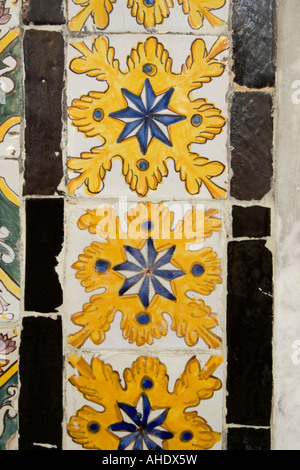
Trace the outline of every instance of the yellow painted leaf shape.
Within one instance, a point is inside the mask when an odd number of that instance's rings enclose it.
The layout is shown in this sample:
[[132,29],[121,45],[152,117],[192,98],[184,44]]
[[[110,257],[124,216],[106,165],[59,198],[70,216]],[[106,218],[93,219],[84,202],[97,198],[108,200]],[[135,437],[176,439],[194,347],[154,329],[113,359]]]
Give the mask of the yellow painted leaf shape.
[[164,441],[164,450],[187,450],[187,443],[182,440],[181,437],[183,433],[190,432],[193,438],[188,443],[188,448],[192,450],[210,450],[215,444],[221,440],[221,433],[213,431],[204,419],[198,416],[196,412],[191,412],[180,414],[175,410],[171,409],[168,414],[165,424],[168,429],[173,431],[174,435],[174,438]]
[[[84,406],[78,411],[74,417],[73,415],[67,425],[68,434],[69,434],[73,441],[80,445],[85,449],[94,450],[117,450],[119,445],[119,438],[108,430],[109,425],[108,421],[112,418],[111,414],[101,413],[88,406]],[[97,433],[93,432],[89,429],[91,424],[96,424],[100,427]]]
[[82,326],[81,330],[73,334],[68,337],[68,343],[77,348],[79,348],[90,338],[94,344],[101,344],[104,340],[107,332],[110,328],[111,323],[114,319],[115,313],[118,308],[115,303],[115,300],[119,297],[113,292],[108,292],[103,295],[95,295],[91,297],[90,302],[83,306],[83,311],[75,314],[71,317],[74,324]]
[[129,401],[131,397],[135,397],[136,402],[144,391],[143,385],[144,379],[150,379],[153,385],[151,388],[147,389],[147,395],[153,409],[161,408],[170,406],[170,399],[171,395],[168,390],[169,379],[166,366],[156,357],[152,357],[140,356],[132,365],[131,367],[124,370],[124,378],[126,385],[126,389],[124,395]]
[[[222,284],[221,272],[222,274],[221,265],[221,261],[211,247],[206,247],[199,250],[191,252],[191,251],[178,252],[173,258],[174,262],[180,263],[182,269],[186,274],[186,275],[175,280],[176,290],[181,293],[186,293],[189,291],[194,291],[201,295],[208,295],[215,290],[217,284]],[[204,271],[201,276],[197,276],[193,275],[192,270],[194,265],[198,265],[202,266]]]
[[[160,302],[157,295],[155,299],[151,304],[151,307],[144,312],[138,300],[135,300],[136,305],[134,310],[129,308],[128,303],[122,314],[121,328],[123,332],[124,339],[128,339],[129,343],[135,343],[140,347],[146,344],[150,345],[153,344],[154,340],[166,336],[168,331],[168,325],[163,316],[163,313],[159,307]],[[149,316],[149,323],[145,325],[142,325],[136,320],[140,314]]]
[[173,395],[177,397],[178,401],[174,401],[173,407],[176,408],[176,404],[177,402],[180,409],[192,406],[197,406],[201,400],[211,398],[216,390],[220,389],[222,385],[221,380],[212,375],[223,361],[222,357],[218,356],[212,356],[202,369],[201,366],[196,357],[191,358],[187,364],[184,371],[176,382],[174,389]]
[[197,210],[193,208],[185,214],[184,218],[178,222],[174,230],[173,238],[176,240],[176,245],[182,249],[186,250],[186,243],[202,243],[207,238],[211,236],[213,232],[220,231],[222,226],[222,222],[221,219],[215,216],[219,212],[215,209],[211,209],[207,211],[201,210]]
[[82,6],[83,7],[76,16],[69,21],[68,25],[69,29],[75,31],[79,31],[82,29],[91,14],[95,25],[100,29],[104,29],[108,26],[109,22],[109,15],[113,9],[113,4],[117,0],[73,0],[74,3]]
[[185,77],[188,86],[195,88],[201,87],[203,83],[207,83],[211,81],[213,77],[217,77],[223,74],[225,66],[225,62],[221,60],[216,59],[216,56],[228,49],[229,41],[226,36],[220,36],[213,45],[210,51],[207,50],[205,43],[203,39],[196,39],[193,43],[191,49],[191,53],[188,57],[185,64],[182,67],[182,73]]
[[102,182],[105,178],[106,172],[110,170],[112,165],[111,158],[111,149],[101,149],[95,148],[90,152],[81,154],[81,158],[71,158],[68,162],[68,167],[72,172],[79,173],[79,176],[71,179],[68,184],[69,195],[71,195],[84,184],[85,192],[90,195],[96,195],[102,190]]
[[[204,184],[214,199],[222,198],[226,198],[226,190],[220,187],[212,181],[212,178],[220,176],[225,171],[225,167],[222,163],[217,161],[209,162],[209,159],[200,157],[196,154],[191,153],[191,161],[180,162],[180,164],[175,164],[175,169],[179,172],[181,180],[185,182],[186,191],[193,195],[199,194],[202,184]],[[192,159],[193,155],[195,159]]]
[[226,0],[178,0],[178,3],[183,7],[183,13],[188,15],[188,19],[190,26],[194,29],[198,29],[202,27],[204,17],[208,20],[210,24],[214,27],[224,24],[224,21],[212,13],[211,10],[219,9],[225,5]]
[[127,0],[127,5],[131,10],[132,17],[136,17],[136,19],[139,24],[143,24],[146,28],[150,28],[154,27],[158,24],[162,24],[164,21],[164,19],[168,17],[170,13],[169,9],[174,7],[173,0],[157,0],[151,5],[146,5],[143,0]]
[[86,399],[109,409],[114,408],[122,389],[120,382],[119,374],[113,370],[110,364],[106,364],[97,357],[93,357],[90,365],[82,358],[74,354],[69,357],[69,361],[72,366],[78,370],[79,375],[74,375],[69,378],[70,383],[78,389]]
[[70,64],[70,69],[74,72],[80,74],[85,72],[88,76],[95,77],[100,80],[114,81],[120,72],[119,67],[119,61],[115,57],[115,52],[114,48],[109,46],[108,40],[104,37],[100,36],[93,40],[91,49],[90,50],[84,42],[74,42],[70,44],[82,55],[73,59]]
[[191,300],[184,295],[177,299],[176,305],[169,303],[168,313],[172,319],[172,330],[176,331],[177,335],[184,338],[188,346],[195,346],[198,342],[200,337],[210,348],[219,348],[222,340],[213,332],[211,330],[218,325],[218,320],[216,315],[212,313],[211,308],[205,304],[202,299],[195,299]]

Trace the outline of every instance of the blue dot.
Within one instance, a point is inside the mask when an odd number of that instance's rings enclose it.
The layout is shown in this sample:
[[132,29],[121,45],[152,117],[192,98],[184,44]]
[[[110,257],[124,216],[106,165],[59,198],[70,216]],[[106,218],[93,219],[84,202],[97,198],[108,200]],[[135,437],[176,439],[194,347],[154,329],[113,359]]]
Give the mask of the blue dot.
[[154,76],[157,72],[157,68],[154,64],[148,63],[142,67],[142,71],[146,74],[150,76]]
[[192,269],[192,273],[193,275],[198,277],[202,275],[203,275],[204,271],[204,267],[200,264],[195,264]]
[[96,261],[95,266],[95,270],[100,273],[101,273],[105,272],[108,268],[109,266],[109,262],[100,259]]
[[137,317],[137,322],[142,325],[146,325],[150,322],[150,318],[148,314],[144,313],[145,314],[139,314]]
[[185,441],[185,442],[189,441],[193,438],[193,434],[191,432],[187,431],[186,431],[182,433],[180,439],[182,440],[180,441]]
[[202,119],[201,115],[195,115],[193,116],[191,121],[193,125],[197,127],[198,126],[202,123]]
[[139,160],[141,161],[137,162],[137,165],[140,170],[143,171],[147,170],[149,167],[149,163],[145,160]]
[[155,4],[155,0],[144,0],[144,4],[147,6],[153,6]]
[[103,111],[100,109],[96,109],[93,114],[94,119],[97,121],[98,121],[102,120],[103,116]]
[[145,231],[149,231],[153,229],[153,224],[151,220],[150,220],[143,222],[142,227],[142,229]]
[[93,422],[88,424],[88,428],[90,432],[95,433],[99,432],[100,428],[100,427],[99,423],[95,422]]
[[153,381],[149,378],[146,377],[142,379],[141,385],[143,389],[149,389],[153,388]]

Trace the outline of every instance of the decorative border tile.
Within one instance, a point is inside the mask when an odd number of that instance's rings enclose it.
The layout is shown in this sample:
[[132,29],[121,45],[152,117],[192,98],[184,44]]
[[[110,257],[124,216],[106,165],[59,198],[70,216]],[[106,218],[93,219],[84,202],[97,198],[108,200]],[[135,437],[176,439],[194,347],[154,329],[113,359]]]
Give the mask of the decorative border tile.
[[19,341],[18,336],[19,334],[17,330],[5,330],[0,327],[0,450],[17,450],[18,420],[18,398],[19,394],[18,389],[18,345]]

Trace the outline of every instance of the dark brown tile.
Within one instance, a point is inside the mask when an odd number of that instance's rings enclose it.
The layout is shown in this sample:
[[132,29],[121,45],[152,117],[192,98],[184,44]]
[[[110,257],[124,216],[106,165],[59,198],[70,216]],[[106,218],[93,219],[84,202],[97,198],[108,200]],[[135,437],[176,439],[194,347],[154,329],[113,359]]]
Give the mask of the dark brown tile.
[[276,23],[276,0],[235,0],[233,3],[233,14],[232,18],[233,36],[233,71],[235,75],[234,79],[237,84],[251,88],[256,88],[273,87],[275,83],[275,49],[276,45],[275,41]]
[[25,114],[26,118],[25,139],[25,176],[24,195],[52,195],[57,193],[57,189],[63,177],[62,151],[61,147],[62,129],[62,98],[64,66],[64,40],[60,32],[29,30],[25,32],[24,42],[25,80]]
[[49,448],[38,444],[45,444],[60,451],[62,444],[63,395],[62,380],[63,357],[62,352],[62,323],[59,317],[55,320],[50,318],[24,317],[21,337],[19,370],[21,386],[19,404],[19,450],[49,450]]
[[271,444],[271,433],[270,429],[261,429],[242,427],[237,428],[229,428],[227,438],[227,450],[260,450],[269,451]]
[[271,94],[260,92],[240,92],[234,94],[231,112],[231,153],[232,157],[231,164],[233,175],[231,181],[231,196],[239,200],[259,200],[263,197],[270,191],[271,187],[273,172],[273,103]]
[[48,25],[62,24],[65,22],[64,11],[63,13],[64,0],[23,0],[22,11],[24,24],[28,25],[30,24],[39,25],[50,24]]
[[243,207],[237,206],[233,206],[232,211],[232,218],[233,224],[232,229],[233,233],[233,237],[261,238],[270,236],[271,212],[270,208],[258,206]]
[[227,308],[227,344],[228,350],[227,389],[227,423],[258,426],[270,426],[272,391],[272,333],[273,311],[272,280],[272,255],[265,245],[267,241],[261,240],[252,240],[241,242],[230,242],[228,248],[228,285]]
[[61,198],[28,199],[26,202],[26,258],[25,281],[25,310],[43,313],[50,313],[55,311],[62,303],[62,290],[56,270],[57,262],[57,258],[61,251],[63,242],[64,232],[64,200]]

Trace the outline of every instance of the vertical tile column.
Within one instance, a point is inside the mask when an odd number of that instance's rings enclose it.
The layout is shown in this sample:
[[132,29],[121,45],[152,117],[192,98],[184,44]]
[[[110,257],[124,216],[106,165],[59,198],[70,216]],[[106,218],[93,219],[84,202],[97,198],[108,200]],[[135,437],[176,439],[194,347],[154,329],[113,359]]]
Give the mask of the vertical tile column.
[[262,2],[254,0],[244,1],[234,0],[232,12],[233,42],[233,69],[234,77],[231,114],[231,166],[233,175],[231,179],[230,194],[233,199],[232,218],[232,239],[228,246],[227,342],[228,354],[227,379],[227,411],[226,420],[228,429],[227,450],[269,450],[271,446],[271,423],[273,380],[272,373],[273,299],[273,266],[272,243],[273,229],[272,216],[274,207],[273,168],[273,153],[275,69],[276,1],[270,0]]
[[[223,365],[224,290],[226,247],[226,214],[223,208],[228,189],[227,124],[228,111],[226,97],[229,86],[229,34],[228,25],[229,1],[210,2],[197,9],[194,1],[142,0],[81,3],[69,0],[67,78],[68,127],[67,131],[68,195],[66,209],[65,303],[66,319],[66,408],[65,449],[184,451],[222,448],[225,360]],[[96,403],[106,410],[101,414]]]
[[30,0],[23,2],[22,21],[24,64],[24,112],[26,122],[24,132],[24,181],[23,188],[25,253],[24,312],[22,320],[20,359],[20,379],[22,384],[19,405],[20,414],[19,433],[19,450],[62,449],[63,393],[62,376],[63,372],[62,313],[63,294],[58,266],[64,238],[64,190],[62,144],[63,119],[62,108],[64,81],[64,28],[65,18],[63,1],[53,1],[49,2]]
[[20,171],[22,166],[20,162],[21,93],[20,89],[21,75],[21,53],[20,49],[19,6],[10,0],[2,2],[0,13],[0,450],[16,450],[18,446],[18,400],[19,390],[18,367],[18,352],[20,333],[21,288],[21,266],[22,252],[20,222]]

